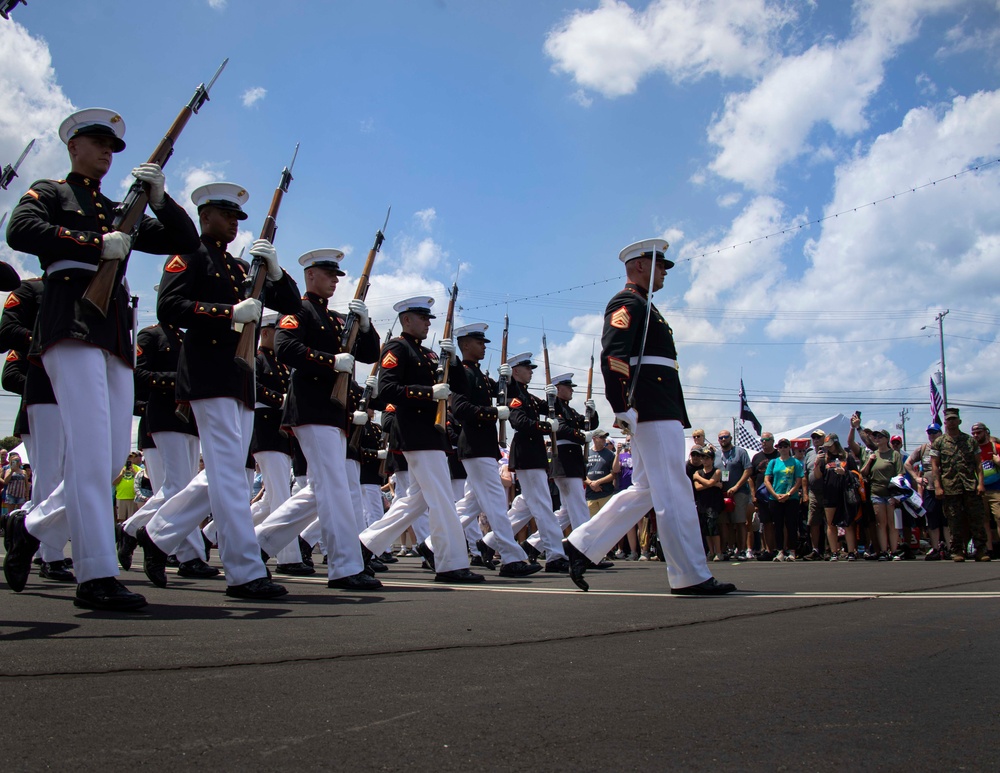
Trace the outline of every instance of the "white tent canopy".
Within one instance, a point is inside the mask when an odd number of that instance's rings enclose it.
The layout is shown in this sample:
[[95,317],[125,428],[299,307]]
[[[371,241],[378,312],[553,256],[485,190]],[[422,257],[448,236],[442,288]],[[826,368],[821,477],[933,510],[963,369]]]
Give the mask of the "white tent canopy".
[[30,464],[30,460],[28,457],[27,451],[24,443],[23,442],[10,451],[10,453],[17,453],[21,460],[22,464]]
[[780,431],[772,431],[776,440],[784,437],[789,439],[802,438],[809,438],[814,431],[819,429],[828,435],[832,433],[837,434],[842,445],[846,448],[848,435],[851,428],[849,418],[840,413],[834,416],[797,427]]

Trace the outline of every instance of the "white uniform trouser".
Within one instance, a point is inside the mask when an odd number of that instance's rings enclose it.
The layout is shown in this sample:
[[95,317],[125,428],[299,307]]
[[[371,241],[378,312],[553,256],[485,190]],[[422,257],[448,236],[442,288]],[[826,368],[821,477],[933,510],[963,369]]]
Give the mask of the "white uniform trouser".
[[361,484],[362,502],[364,514],[365,528],[381,518],[384,513],[383,500],[380,486],[376,484]]
[[[34,502],[43,502],[59,490],[58,499],[54,504],[61,509],[65,508],[64,489],[60,485],[64,478],[65,450],[65,438],[58,406],[54,403],[25,406],[31,431],[21,437],[28,451],[28,457],[32,465],[32,498]],[[65,541],[57,545],[42,543],[39,550],[40,559],[47,562],[64,560]]]
[[[292,456],[278,451],[262,451],[253,455],[261,472],[265,494],[251,508],[255,527],[263,522],[268,515],[290,498]],[[284,547],[274,555],[278,564],[290,564],[303,562],[296,536]]]
[[63,340],[43,352],[42,359],[57,401],[66,442],[65,465],[65,510],[56,508],[42,512],[36,507],[26,519],[27,530],[44,544],[63,545],[68,537],[72,542],[75,573],[79,582],[119,575],[115,546],[113,489],[110,484],[127,455],[130,445],[133,393],[133,373],[121,359],[100,348],[76,340]]
[[464,535],[455,507],[447,460],[444,452],[435,450],[405,451],[410,481],[406,495],[397,499],[380,520],[362,532],[361,540],[376,556],[388,550],[392,543],[427,510],[429,510],[430,537],[435,555],[435,571],[441,573],[469,567]]
[[156,492],[162,487],[165,477],[165,470],[162,455],[159,449],[155,447],[152,447],[142,450],[143,460],[143,464],[146,477],[153,491]]
[[[197,436],[176,432],[158,432],[152,434],[157,447],[147,449],[144,455],[155,493],[135,514],[124,522],[123,527],[128,534],[134,537],[141,528],[146,525],[165,503],[185,489],[198,473],[199,449],[199,440]],[[175,554],[180,562],[206,558],[205,549],[200,530],[197,526],[178,548]],[[192,488],[184,502],[185,508],[198,509],[203,516],[199,523],[210,515],[210,507],[207,486]]]
[[270,514],[256,529],[258,541],[263,549],[269,554],[292,541],[318,516],[323,542],[327,550],[329,579],[338,579],[360,573],[364,567],[358,536],[357,522],[349,492],[349,488],[344,461],[346,457],[346,438],[342,429],[323,425],[302,425],[294,428],[295,436],[308,462],[309,484]]
[[196,508],[188,509],[174,504],[191,494],[199,498],[204,495],[197,490],[207,486],[210,509],[217,526],[220,557],[224,566],[227,585],[240,585],[267,576],[255,537],[249,509],[249,488],[244,470],[253,424],[253,411],[233,397],[194,399],[190,404],[198,425],[205,468],[180,492],[165,503],[146,525],[147,533],[160,549],[168,553],[175,553],[185,538],[203,521],[204,513]]
[[515,540],[510,521],[507,514],[506,493],[500,478],[496,460],[484,457],[462,460],[468,476],[465,494],[458,507],[460,514],[464,511],[477,520],[479,512],[485,513],[492,531],[483,538],[491,548],[498,551],[504,564],[528,559],[525,552]]
[[[555,482],[560,493],[561,507],[555,513],[558,527],[563,534],[589,521],[590,514],[586,502],[582,479],[576,478],[554,478]],[[540,533],[536,531],[526,539],[534,547],[539,548],[542,541]]]
[[363,497],[360,480],[361,468],[359,460],[345,459],[345,473],[347,480],[358,533],[364,530],[367,525],[365,521]]
[[[408,526],[412,528],[417,543],[426,542],[430,539],[430,525],[428,513],[425,506],[424,511],[417,514],[415,518]],[[400,498],[408,493],[412,480],[409,469],[395,472],[397,481],[396,486],[396,499]]]
[[593,518],[572,532],[569,538],[573,545],[595,562],[600,561],[607,553],[650,508],[654,510],[661,544],[664,550],[669,582],[672,588],[682,588],[698,584],[712,577],[703,550],[697,513],[690,481],[686,475],[683,428],[677,420],[638,423],[632,439],[633,482],[631,487],[615,494]]
[[452,478],[452,496],[460,522],[462,526],[468,550],[472,556],[482,556],[476,543],[483,537],[482,529],[479,524],[478,513],[471,514],[466,510],[461,509],[463,503],[468,504],[465,500],[466,483],[467,479]]
[[543,469],[531,469],[529,470],[517,470],[516,474],[521,487],[520,504],[516,499],[508,513],[511,524],[512,533],[516,534],[533,516],[537,527],[547,562],[566,557],[562,548],[563,536],[552,508],[552,497],[549,489],[547,472]]

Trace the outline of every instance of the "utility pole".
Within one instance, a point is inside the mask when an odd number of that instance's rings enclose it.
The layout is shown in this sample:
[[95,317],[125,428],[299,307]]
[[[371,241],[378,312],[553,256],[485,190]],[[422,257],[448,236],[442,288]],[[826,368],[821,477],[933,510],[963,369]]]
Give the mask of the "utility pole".
[[906,446],[906,423],[908,415],[910,411],[908,408],[904,408],[899,412],[900,420],[896,427],[901,430],[901,434],[903,441],[903,449],[905,454]]

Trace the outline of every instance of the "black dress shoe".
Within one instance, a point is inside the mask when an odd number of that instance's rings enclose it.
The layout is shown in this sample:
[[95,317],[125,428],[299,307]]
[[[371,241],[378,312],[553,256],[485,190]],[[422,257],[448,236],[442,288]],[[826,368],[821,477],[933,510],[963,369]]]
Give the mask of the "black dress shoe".
[[314,563],[312,556],[313,554],[313,546],[309,544],[306,540],[299,536],[298,541],[302,562],[308,566],[313,567]]
[[671,589],[671,593],[675,595],[696,595],[705,596],[722,595],[727,594],[736,590],[736,586],[732,583],[720,583],[713,577],[705,581],[695,585],[682,588]]
[[514,561],[500,566],[499,572],[499,576],[504,577],[527,577],[542,570],[542,566],[538,564],[532,564],[526,561]]
[[483,539],[478,539],[475,544],[480,553],[487,568],[494,569],[495,567],[494,561],[496,557],[496,551],[486,544]]
[[240,585],[231,585],[227,587],[226,595],[231,597],[254,600],[264,600],[273,599],[287,594],[287,590],[284,586],[274,583],[268,577],[262,577]]
[[381,573],[389,571],[388,566],[378,557],[373,555],[369,560],[368,565],[374,572]]
[[210,560],[211,556],[211,551],[214,546],[210,539],[202,532],[203,543],[205,547],[206,561]]
[[596,563],[592,563],[589,568],[599,570],[606,570],[614,567],[615,566],[614,562],[604,557],[602,560]]
[[24,588],[30,575],[32,558],[39,548],[40,542],[27,531],[25,524],[26,514],[20,509],[9,514],[4,535],[4,544],[6,552],[3,564],[4,577],[9,587],[14,591],[20,593]]
[[177,568],[180,566],[180,562],[175,554],[169,554],[166,560],[166,566],[172,568]]
[[[486,568],[485,563],[481,555],[471,556],[470,565],[471,567]],[[489,568],[492,570],[496,568],[491,565]]]
[[284,574],[292,576],[310,576],[315,574],[315,569],[302,562],[296,562],[298,563],[277,564],[276,571],[279,574]]
[[39,573],[40,577],[58,582],[71,583],[76,583],[75,575],[65,565],[65,560],[50,562],[43,562]]
[[398,558],[389,551],[384,551],[378,558],[385,564],[391,564],[398,563]]
[[328,588],[333,588],[358,591],[365,591],[376,590],[382,588],[382,583],[377,579],[362,572],[357,574],[341,578],[328,580]]
[[116,546],[116,551],[120,566],[126,571],[130,570],[132,564],[134,551],[138,545],[136,538],[129,534],[118,524],[116,530],[120,529],[117,535]]
[[143,570],[147,577],[155,586],[163,588],[167,587],[167,577],[165,571],[167,564],[167,554],[156,545],[147,533],[146,527],[141,527],[137,533],[136,538],[138,544],[142,547],[144,556],[143,561]]
[[66,568],[71,569],[74,567],[73,559],[70,557],[64,559],[65,564]]
[[564,573],[568,574],[570,570],[570,562],[564,558],[558,558],[550,561],[546,562],[544,569],[545,573]]
[[434,570],[435,564],[434,554],[430,547],[424,542],[420,542],[416,547],[417,552],[424,560],[430,570]]
[[571,579],[575,585],[585,592],[589,590],[589,585],[584,579],[584,575],[586,570],[595,566],[593,562],[567,539],[562,542],[564,551],[567,556],[569,564],[569,574]]
[[485,576],[480,574],[475,573],[465,568],[451,571],[437,573],[434,581],[439,582],[457,584],[473,584],[485,582]]
[[109,611],[132,611],[145,607],[147,602],[144,596],[131,592],[114,577],[107,577],[90,580],[78,585],[74,605],[81,608],[93,609]]
[[196,558],[188,561],[182,562],[178,568],[177,575],[181,577],[199,579],[205,579],[218,576],[221,573],[219,569],[210,565],[199,558]]
[[538,558],[542,553],[538,550],[527,541],[519,543],[521,548],[524,550],[527,555],[529,562],[536,563]]

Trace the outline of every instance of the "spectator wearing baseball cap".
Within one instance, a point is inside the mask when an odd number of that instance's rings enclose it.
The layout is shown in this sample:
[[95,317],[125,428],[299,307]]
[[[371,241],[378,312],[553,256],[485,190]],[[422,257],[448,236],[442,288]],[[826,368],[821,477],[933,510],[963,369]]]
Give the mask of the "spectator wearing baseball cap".
[[799,500],[802,486],[804,471],[803,464],[791,455],[791,441],[787,438],[780,438],[776,445],[779,456],[768,463],[764,479],[766,488],[772,499],[770,506],[776,545],[778,552],[773,561],[795,561],[798,538]]
[[[816,462],[818,454],[826,438],[826,433],[821,429],[813,429],[811,436],[811,445],[806,451],[802,459],[804,467],[804,483],[807,493],[807,513],[806,520],[808,525],[812,551],[804,558],[808,560],[818,560],[822,558],[824,535],[826,523],[825,510],[823,504],[823,472],[816,469]],[[835,549],[837,545],[831,545],[831,552]]]
[[889,496],[889,484],[892,478],[903,473],[903,462],[901,454],[889,446],[890,435],[888,431],[881,429],[872,432],[876,447],[870,455],[861,470],[862,476],[869,481],[871,501],[874,507],[876,520],[876,538],[879,546],[878,561],[890,560],[897,551],[899,539],[899,530],[895,521],[895,501]]
[[931,422],[926,429],[927,441],[916,448],[904,462],[904,468],[916,485],[917,492],[921,496],[927,525],[927,537],[929,549],[923,560],[933,561],[948,557],[948,546],[950,535],[940,502],[935,493],[934,480],[930,452],[932,442],[942,435],[941,424]]
[[966,557],[966,547],[971,536],[976,549],[976,561],[990,560],[986,551],[985,514],[982,496],[985,490],[978,443],[960,429],[961,418],[958,409],[950,407],[944,410],[945,432],[932,443],[931,458],[934,471],[935,495],[942,499],[942,505],[951,533],[951,557],[953,561],[964,561]]

